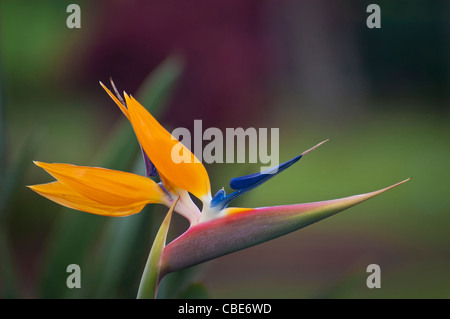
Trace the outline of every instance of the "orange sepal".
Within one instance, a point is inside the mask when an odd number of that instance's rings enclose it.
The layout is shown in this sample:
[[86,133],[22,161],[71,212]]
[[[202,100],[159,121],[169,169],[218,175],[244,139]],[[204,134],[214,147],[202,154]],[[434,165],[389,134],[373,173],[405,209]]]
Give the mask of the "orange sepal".
[[[177,140],[165,129],[156,120],[143,106],[132,97],[125,94],[126,103],[128,108],[129,119],[140,143],[163,179],[167,180],[175,186],[186,190],[202,200],[210,199],[211,195],[209,178],[206,170],[202,163],[181,143]],[[183,157],[187,161],[174,161],[172,156],[174,152],[181,152]]]
[[126,216],[138,213],[143,209],[147,202],[134,203],[133,205],[121,206],[112,206],[103,204],[90,199],[73,190],[62,183],[58,181],[50,183],[28,186],[31,189],[40,195],[59,204],[69,208],[89,213],[106,216],[113,216],[115,217]]

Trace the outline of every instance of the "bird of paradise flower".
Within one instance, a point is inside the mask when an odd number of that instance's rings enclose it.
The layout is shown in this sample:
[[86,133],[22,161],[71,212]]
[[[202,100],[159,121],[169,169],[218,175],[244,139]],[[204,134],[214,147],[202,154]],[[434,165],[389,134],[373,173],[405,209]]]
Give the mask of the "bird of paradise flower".
[[[231,179],[229,185],[235,191],[227,195],[222,187],[213,197],[211,193],[209,177],[205,168],[185,146],[174,138],[138,101],[124,92],[123,98],[118,92],[113,82],[111,82],[115,95],[100,82],[101,85],[131,123],[140,145],[146,166],[145,176],[102,168],[79,166],[69,164],[34,162],[55,178],[55,182],[29,186],[35,192],[61,205],[77,210],[105,216],[125,216],[138,213],[148,204],[157,203],[171,207],[156,236],[142,277],[137,298],[149,298],[156,297],[158,285],[165,275],[245,248],[253,246],[297,230],[342,211],[393,188],[409,180],[405,180],[377,191],[332,200],[290,205],[254,208],[227,207],[231,201],[268,180],[286,169],[326,141],[320,143],[288,161],[266,171]],[[173,210],[185,217],[190,223],[189,228],[177,238],[166,245],[167,232]],[[175,163],[172,159],[172,151],[176,146],[190,161]],[[201,210],[192,201],[190,193],[202,202]],[[158,183],[149,178],[158,174],[162,182]]]

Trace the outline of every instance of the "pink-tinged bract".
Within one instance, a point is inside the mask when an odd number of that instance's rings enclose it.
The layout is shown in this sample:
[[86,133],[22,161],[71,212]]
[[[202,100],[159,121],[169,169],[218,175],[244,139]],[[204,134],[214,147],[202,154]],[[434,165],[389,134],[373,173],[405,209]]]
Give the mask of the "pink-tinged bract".
[[397,186],[409,180],[409,179],[391,186],[369,193],[331,200],[301,204],[257,208],[251,209],[239,209],[231,208],[221,217],[192,226],[183,234],[173,241],[165,248],[162,259],[162,274],[183,269],[245,248],[253,246],[297,230],[358,204]]

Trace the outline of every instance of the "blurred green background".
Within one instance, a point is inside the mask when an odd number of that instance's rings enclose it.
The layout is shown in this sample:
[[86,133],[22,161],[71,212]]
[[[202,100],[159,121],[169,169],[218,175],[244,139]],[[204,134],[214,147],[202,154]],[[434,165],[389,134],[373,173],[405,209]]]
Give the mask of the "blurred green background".
[[[32,160],[90,165],[143,173],[137,143],[128,123],[97,82],[107,82],[111,75],[120,89],[137,95],[167,129],[183,126],[192,129],[194,119],[203,119],[203,127],[276,127],[280,129],[280,162],[287,160],[327,137],[332,139],[286,172],[236,201],[233,205],[247,207],[289,204],[337,198],[372,191],[412,176],[411,182],[356,207],[294,233],[166,277],[159,296],[163,297],[259,298],[450,298],[450,255],[449,138],[450,79],[448,1],[376,1],[381,9],[381,29],[366,28],[368,1],[236,1],[95,1],[77,1],[81,8],[81,29],[66,28],[67,6],[73,1],[1,1],[0,6],[0,268],[0,296],[4,298],[135,298],[140,277],[154,234],[166,211],[163,207],[149,207],[139,215],[116,219],[85,214],[63,208],[33,193],[24,186],[53,180],[32,164]],[[257,164],[207,164],[213,191],[227,185],[230,178],[260,170]],[[78,263],[82,270],[82,288],[71,290],[65,286],[67,264]],[[381,266],[381,289],[366,288],[366,266],[373,263]],[[175,218],[170,237],[176,237],[188,225],[180,218]]]

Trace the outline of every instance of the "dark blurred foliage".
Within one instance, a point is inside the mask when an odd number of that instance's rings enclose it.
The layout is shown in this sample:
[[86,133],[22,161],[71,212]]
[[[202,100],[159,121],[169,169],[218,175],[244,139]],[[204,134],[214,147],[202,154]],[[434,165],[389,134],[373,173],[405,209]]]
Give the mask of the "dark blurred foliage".
[[167,1],[146,1],[135,0],[126,2],[120,1],[100,1],[94,6],[101,14],[96,22],[98,27],[88,42],[85,55],[80,62],[84,68],[79,68],[81,81],[88,79],[106,79],[110,76],[117,80],[121,88],[131,92],[138,87],[146,75],[170,54],[177,54],[181,56],[186,66],[181,83],[171,105],[170,112],[165,119],[173,125],[191,127],[194,119],[203,119],[205,124],[225,125],[248,125],[257,115],[268,96],[266,92],[268,70],[271,66],[270,54],[275,43],[265,30],[265,9],[268,1],[245,1],[233,0],[180,2],[171,0]]
[[435,110],[441,112],[448,112],[449,84],[450,70],[448,41],[450,34],[448,19],[450,8],[448,1],[381,1],[377,2],[382,8],[382,28],[389,32],[373,32],[366,28],[358,28],[358,43],[361,49],[367,74],[371,84],[371,92],[373,96],[405,98],[416,96],[433,100]]
[[448,24],[445,17],[449,5],[444,1],[377,2],[382,8],[382,30],[365,28],[366,8],[370,1],[352,2],[306,1],[288,2],[270,1],[193,1],[182,3],[175,1],[146,1],[134,0],[126,3],[119,1],[97,2],[94,8],[102,14],[96,19],[97,29],[90,37],[78,68],[81,81],[114,77],[129,92],[136,88],[148,72],[169,54],[178,52],[184,59],[187,65],[182,81],[171,105],[170,113],[165,120],[173,125],[192,128],[192,119],[202,118],[207,125],[225,126],[250,126],[264,114],[271,113],[269,108],[275,96],[288,93],[293,99],[303,99],[305,104],[292,106],[311,114],[336,119],[363,112],[368,99],[399,98],[431,98],[436,101],[433,107],[443,111],[447,109],[449,69],[448,54]]

